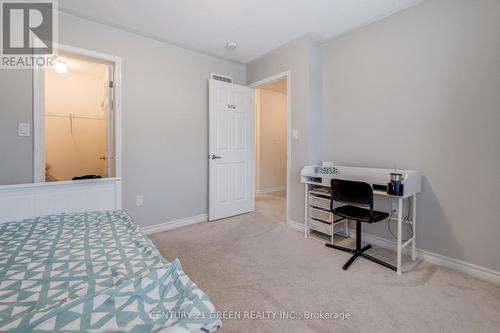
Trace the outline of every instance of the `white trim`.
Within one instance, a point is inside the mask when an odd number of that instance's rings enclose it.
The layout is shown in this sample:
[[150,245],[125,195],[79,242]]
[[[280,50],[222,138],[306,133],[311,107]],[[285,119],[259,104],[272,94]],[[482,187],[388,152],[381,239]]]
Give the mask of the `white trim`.
[[[255,133],[255,168],[256,172],[255,173],[256,177],[255,186],[255,194],[259,194],[259,189],[257,188],[261,181],[261,167],[260,169],[261,161],[261,125],[260,127],[261,119],[261,99],[262,95],[260,89],[254,89],[254,93],[255,97],[254,99],[255,107],[255,123],[254,127]],[[254,203],[253,212],[256,209]]]
[[[121,69],[121,58],[116,56],[111,55],[71,46],[59,43],[54,43],[54,50],[60,51],[78,56],[94,59],[100,62],[106,62],[113,65],[114,81],[114,107],[113,111],[115,142],[114,152],[115,164],[114,177],[120,178],[122,174],[122,106],[121,100],[122,96]],[[44,137],[44,73],[43,68],[38,67],[33,70],[33,123],[34,147],[33,152],[34,168],[33,172],[34,178],[34,183],[45,182]],[[116,198],[120,200],[119,205],[121,208],[121,194]]]
[[305,227],[304,225],[298,222],[288,219],[287,220],[286,225],[289,227],[302,233],[304,233]]
[[287,186],[280,186],[282,187],[268,188],[264,189],[260,189],[256,190],[256,194],[265,194],[277,192],[281,191],[285,191],[287,190]]
[[163,231],[170,230],[186,226],[200,223],[208,221],[208,214],[203,214],[201,215],[179,219],[150,226],[144,227],[140,227],[142,232],[147,235]]
[[33,69],[33,124],[32,128],[33,138],[33,183],[41,183],[45,182],[45,145],[44,141],[45,136],[44,111],[44,92],[45,88],[44,83],[44,71],[43,67],[35,65]]
[[[416,249],[416,257],[420,259],[436,265],[467,274],[492,283],[500,285],[500,272],[459,260],[421,249]],[[390,240],[377,236],[372,235],[370,234],[362,233],[362,238],[372,244],[388,249],[396,251],[397,245],[395,241]],[[404,248],[402,252],[406,255],[411,255],[411,248]],[[353,229],[352,232],[356,232]]]
[[[443,267],[469,275],[495,284],[500,286],[500,272],[463,261],[444,256],[439,254],[424,250],[416,249],[416,255],[418,259],[426,261],[435,265]],[[395,251],[397,250],[397,242],[362,232],[362,239],[373,245],[374,245]],[[303,233],[305,229],[304,225],[295,221],[287,220],[287,226]],[[404,248],[402,252],[406,255],[411,255],[411,248]],[[356,231],[351,228],[350,231],[353,235]]]
[[[249,87],[254,88],[280,80],[286,78],[287,82],[287,184],[286,188],[290,188],[291,175],[292,147],[292,102],[291,95],[292,97],[291,82],[292,77],[290,69],[289,70],[273,75],[269,77],[250,84]],[[290,195],[286,195],[286,220],[289,221]]]
[[[265,85],[287,78],[287,80],[290,76],[291,72],[289,69],[288,71],[282,72],[263,79],[250,84],[249,87],[253,88],[257,88],[263,85]],[[287,92],[288,94],[288,89]]]
[[495,284],[500,285],[500,272],[480,266],[441,255],[427,251],[417,249],[417,257],[421,259],[437,265],[461,272],[475,277]]

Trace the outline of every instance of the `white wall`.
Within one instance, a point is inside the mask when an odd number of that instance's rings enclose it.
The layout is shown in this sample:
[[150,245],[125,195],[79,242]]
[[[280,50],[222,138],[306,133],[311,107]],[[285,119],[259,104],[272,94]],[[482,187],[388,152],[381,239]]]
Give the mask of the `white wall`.
[[[137,221],[139,225],[146,226],[207,213],[208,179],[207,157],[208,153],[208,78],[212,72],[233,77],[236,83],[246,84],[246,74],[244,66],[191,51],[62,13],[59,18],[59,39],[61,43],[122,57],[123,115],[123,206]],[[12,71],[7,75],[1,70],[0,81],[0,97],[2,111],[14,110],[18,113],[11,117],[17,119],[27,113],[30,122],[32,105],[31,94],[32,79],[29,72]],[[135,197],[138,193],[144,195],[144,207],[135,207]],[[32,155],[30,145],[27,150],[15,149],[16,153],[28,157]],[[1,138],[6,140],[15,139],[15,133],[8,124],[9,135]]]
[[257,192],[267,192],[286,187],[287,176],[287,95],[285,94],[265,89],[257,89],[259,98],[255,101],[258,103],[258,113],[257,132],[259,136],[257,154],[257,166],[258,170],[257,184],[256,188]]
[[[424,174],[422,192],[418,198],[417,219],[417,247],[429,251],[499,271],[500,236],[500,156],[499,152],[500,136],[500,2],[496,0],[430,0],[410,9],[323,44],[323,100],[322,123],[323,158],[344,165],[418,169]],[[364,227],[367,232],[388,238],[385,222]]]

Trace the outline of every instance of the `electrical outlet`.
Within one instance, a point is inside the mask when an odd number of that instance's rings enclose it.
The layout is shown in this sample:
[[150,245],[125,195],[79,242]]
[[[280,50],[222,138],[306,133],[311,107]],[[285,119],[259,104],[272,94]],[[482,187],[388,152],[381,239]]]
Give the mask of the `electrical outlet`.
[[392,211],[396,213],[397,215],[398,211],[398,207],[399,209],[398,205],[399,206],[397,201],[393,201],[392,204]]
[[397,221],[398,219],[399,213],[398,208],[398,203],[397,201],[393,201],[392,204],[392,215],[391,219]]
[[21,137],[29,137],[30,135],[30,124],[28,123],[19,123],[18,126],[18,136]]
[[136,198],[136,206],[143,206],[144,204],[144,199],[143,195],[137,195]]

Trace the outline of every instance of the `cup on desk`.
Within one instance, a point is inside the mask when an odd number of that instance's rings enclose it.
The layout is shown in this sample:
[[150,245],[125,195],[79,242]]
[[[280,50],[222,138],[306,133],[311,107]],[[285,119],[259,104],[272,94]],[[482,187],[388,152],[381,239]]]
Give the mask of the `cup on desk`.
[[397,196],[403,196],[404,188],[403,179],[403,175],[400,173],[391,173],[390,176],[390,181],[387,186],[387,194]]

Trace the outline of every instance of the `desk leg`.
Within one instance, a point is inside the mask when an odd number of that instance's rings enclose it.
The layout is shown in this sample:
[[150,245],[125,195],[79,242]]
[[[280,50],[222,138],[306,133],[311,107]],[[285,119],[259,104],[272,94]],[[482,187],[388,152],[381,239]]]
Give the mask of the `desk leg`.
[[398,220],[397,241],[397,274],[400,275],[402,274],[401,266],[402,248],[402,227],[403,205],[403,199],[399,197],[398,202]]
[[415,261],[416,259],[416,199],[417,195],[415,194],[412,199],[412,206],[413,210],[412,215],[412,250],[411,255],[412,261]]
[[307,184],[305,184],[305,218],[304,225],[305,229],[304,234],[305,238],[307,238],[309,237],[308,218],[309,198],[309,185]]

